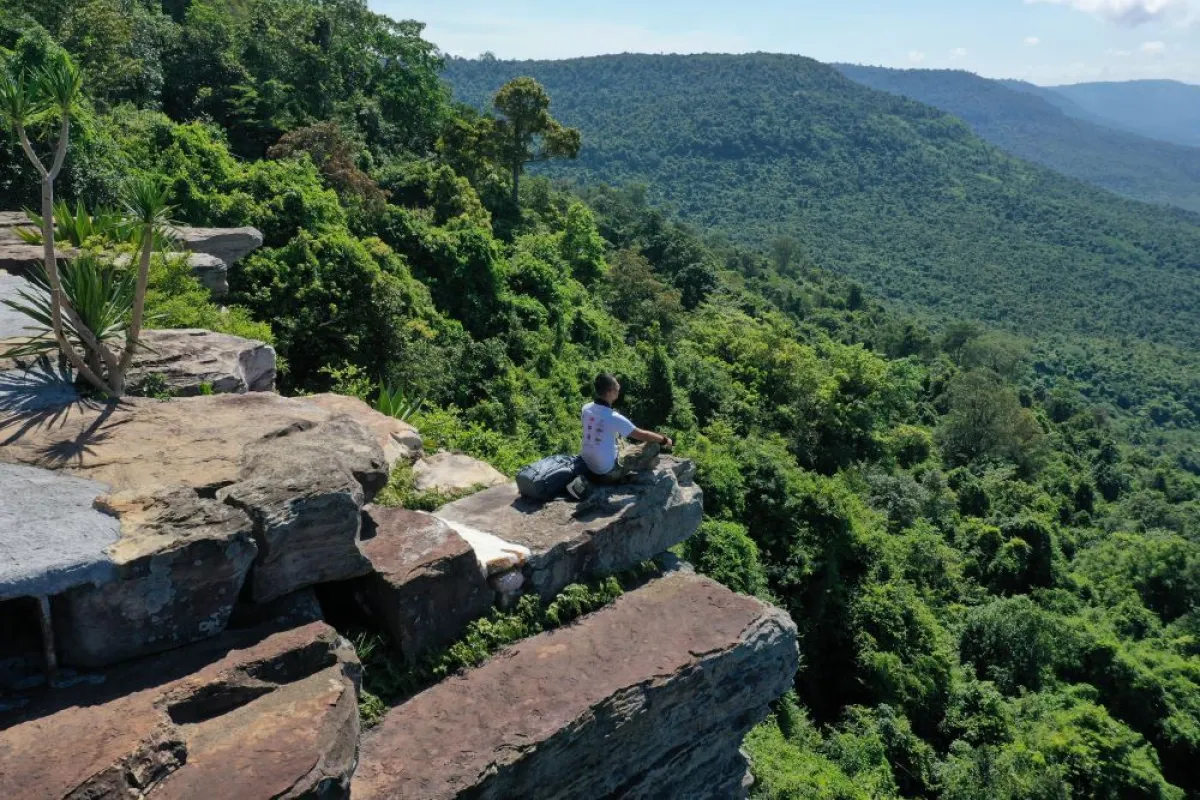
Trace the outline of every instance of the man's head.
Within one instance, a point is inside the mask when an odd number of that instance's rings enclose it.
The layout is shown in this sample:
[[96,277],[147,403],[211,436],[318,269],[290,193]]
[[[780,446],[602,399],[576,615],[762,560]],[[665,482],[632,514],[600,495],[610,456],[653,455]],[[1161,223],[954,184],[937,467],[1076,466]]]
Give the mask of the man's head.
[[621,388],[619,383],[613,375],[606,373],[600,373],[595,379],[594,385],[595,397],[611,405],[616,401],[620,394]]

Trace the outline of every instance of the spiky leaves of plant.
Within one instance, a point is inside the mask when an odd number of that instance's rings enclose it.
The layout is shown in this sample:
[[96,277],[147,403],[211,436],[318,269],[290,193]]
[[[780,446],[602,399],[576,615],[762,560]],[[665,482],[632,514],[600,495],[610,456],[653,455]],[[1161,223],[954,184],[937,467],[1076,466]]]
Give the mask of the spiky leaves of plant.
[[124,203],[127,219],[136,229],[139,254],[130,323],[127,331],[125,348],[115,375],[110,376],[110,383],[114,392],[120,395],[124,390],[125,375],[136,351],[144,319],[144,311],[150,264],[156,243],[170,228],[169,190],[161,179],[143,176],[132,180],[129,185]]
[[[67,242],[77,249],[91,243],[107,246],[130,243],[134,241],[135,231],[122,214],[112,209],[101,207],[90,214],[82,201],[77,201],[73,212],[67,202],[57,201],[54,207],[53,222],[56,241]],[[44,221],[40,214],[27,209],[25,213],[35,228],[15,228],[16,234],[28,244],[42,244]]]
[[381,384],[375,403],[376,410],[382,413],[400,420],[405,421],[420,409],[423,404],[423,399],[409,399],[402,389]]
[[[85,325],[88,338],[103,343],[115,342],[125,333],[134,298],[135,277],[132,271],[118,268],[91,254],[85,254],[72,261],[63,263],[60,275],[64,298],[76,311],[76,321],[64,319],[64,331],[73,345],[82,347],[85,335],[77,325]],[[27,276],[31,287],[17,291],[18,299],[5,299],[5,304],[28,317],[32,324],[26,328],[30,333],[30,339],[9,353],[16,356],[44,353],[56,349],[57,343],[52,336],[51,287],[45,269],[39,266]]]

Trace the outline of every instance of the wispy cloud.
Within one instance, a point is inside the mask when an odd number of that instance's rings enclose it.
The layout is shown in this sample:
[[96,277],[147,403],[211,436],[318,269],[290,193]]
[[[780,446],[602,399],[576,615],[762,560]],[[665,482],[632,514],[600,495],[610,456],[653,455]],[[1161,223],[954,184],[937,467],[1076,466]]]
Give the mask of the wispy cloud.
[[1068,6],[1077,10],[1093,14],[1115,23],[1130,27],[1135,27],[1149,22],[1170,19],[1190,18],[1195,12],[1195,0],[1024,0],[1028,4],[1048,4]]
[[908,53],[908,59],[911,64],[922,64],[926,59],[926,54],[923,52],[914,50]]
[[1033,36],[1029,36],[1024,39],[1023,42],[1026,47],[1034,47],[1039,45],[1041,41],[1039,37]]
[[1166,51],[1167,47],[1165,43],[1161,41],[1147,41],[1141,45],[1140,49],[1143,53],[1154,54],[1160,54]]
[[957,47],[950,51],[950,55],[951,59],[958,59],[965,58],[968,54],[968,50],[963,47]]

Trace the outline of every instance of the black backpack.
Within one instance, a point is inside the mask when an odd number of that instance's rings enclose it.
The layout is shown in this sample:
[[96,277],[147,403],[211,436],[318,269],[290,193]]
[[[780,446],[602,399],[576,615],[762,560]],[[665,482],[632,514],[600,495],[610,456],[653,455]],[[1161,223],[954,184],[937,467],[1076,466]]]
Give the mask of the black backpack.
[[565,490],[572,480],[584,472],[584,464],[580,456],[554,455],[545,458],[524,467],[517,473],[516,480],[519,493],[524,497],[538,501],[548,501],[553,499]]

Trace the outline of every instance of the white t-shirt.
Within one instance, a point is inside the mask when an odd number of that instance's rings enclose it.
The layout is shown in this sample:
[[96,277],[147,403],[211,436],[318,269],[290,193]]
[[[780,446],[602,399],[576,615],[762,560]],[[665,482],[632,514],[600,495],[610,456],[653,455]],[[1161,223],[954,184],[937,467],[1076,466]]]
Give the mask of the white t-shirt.
[[582,456],[589,469],[595,474],[602,475],[611,471],[616,465],[618,454],[617,442],[619,437],[628,436],[637,428],[630,420],[611,408],[600,403],[590,402],[583,407],[581,415],[582,429]]

